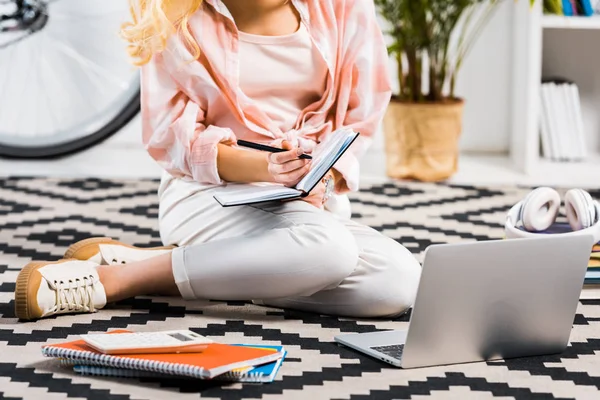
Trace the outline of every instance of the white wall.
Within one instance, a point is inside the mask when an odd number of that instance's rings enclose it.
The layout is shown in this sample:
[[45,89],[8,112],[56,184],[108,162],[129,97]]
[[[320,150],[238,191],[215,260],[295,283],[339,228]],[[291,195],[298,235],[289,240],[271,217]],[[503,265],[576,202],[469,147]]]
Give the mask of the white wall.
[[[513,2],[505,1],[499,8],[496,13],[482,33],[462,67],[457,83],[456,94],[465,99],[464,123],[460,146],[463,151],[482,152],[507,152],[509,144],[511,72],[512,52]],[[394,83],[394,90],[398,89],[396,70],[396,63],[390,59],[390,70]],[[383,148],[383,142],[380,134],[373,147]],[[385,23],[381,17],[380,24],[385,29]]]
[[501,6],[482,34],[469,57],[464,64],[457,87],[457,94],[465,99],[466,103],[465,107],[464,126],[461,148],[466,151],[479,151],[502,152],[508,151],[509,145],[510,111],[512,49],[513,9],[513,1],[506,1]]

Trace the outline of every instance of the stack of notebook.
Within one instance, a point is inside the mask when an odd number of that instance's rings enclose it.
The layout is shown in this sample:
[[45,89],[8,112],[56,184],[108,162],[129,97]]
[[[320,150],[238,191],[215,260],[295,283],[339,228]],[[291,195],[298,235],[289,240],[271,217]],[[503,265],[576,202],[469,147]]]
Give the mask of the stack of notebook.
[[[287,353],[282,346],[239,344],[232,345],[217,343],[211,343],[202,352],[196,353],[139,354],[131,355],[111,355],[103,354],[90,347],[82,340],[77,340],[59,344],[46,345],[42,347],[42,354],[47,357],[57,358],[62,365],[72,367],[75,372],[82,375],[140,378],[190,378],[208,380],[220,380],[238,382],[268,383],[273,381]],[[120,330],[111,332],[128,332]]]
[[591,255],[590,260],[588,264],[588,270],[586,274],[586,284],[600,284],[600,243],[598,243],[593,246]]

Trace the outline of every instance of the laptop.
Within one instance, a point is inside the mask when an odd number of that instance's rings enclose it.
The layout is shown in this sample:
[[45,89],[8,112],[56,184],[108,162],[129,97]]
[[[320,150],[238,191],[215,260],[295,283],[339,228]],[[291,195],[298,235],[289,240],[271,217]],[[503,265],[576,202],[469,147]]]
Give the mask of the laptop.
[[431,245],[425,250],[421,279],[407,330],[396,330],[366,333],[343,334],[335,337],[336,342],[401,368],[415,368],[560,353],[567,347],[594,240],[590,234],[575,235],[542,235],[532,238],[497,240],[451,244]]

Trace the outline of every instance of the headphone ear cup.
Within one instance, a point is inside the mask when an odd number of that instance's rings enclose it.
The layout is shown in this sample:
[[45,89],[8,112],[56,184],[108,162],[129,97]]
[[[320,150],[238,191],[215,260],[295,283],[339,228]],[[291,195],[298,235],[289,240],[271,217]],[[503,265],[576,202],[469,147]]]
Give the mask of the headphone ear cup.
[[559,210],[560,204],[560,195],[554,189],[547,187],[541,187],[535,189],[529,193],[523,201],[520,219],[525,229],[531,232],[542,231],[548,229],[555,220]]
[[576,231],[591,227],[595,222],[597,217],[593,199],[589,193],[581,189],[570,189],[565,196],[565,206],[567,218],[570,225],[573,230]]

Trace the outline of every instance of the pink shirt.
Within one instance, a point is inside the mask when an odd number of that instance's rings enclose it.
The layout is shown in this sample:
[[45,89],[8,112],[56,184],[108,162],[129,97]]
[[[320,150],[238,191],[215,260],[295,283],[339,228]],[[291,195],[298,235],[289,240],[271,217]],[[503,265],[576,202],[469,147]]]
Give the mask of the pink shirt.
[[299,28],[294,34],[278,36],[260,36],[239,32],[239,57],[241,65],[239,83],[241,91],[255,102],[271,121],[277,124],[280,130],[288,133],[294,130],[301,131],[304,125],[304,121],[299,119],[303,109],[320,100],[325,92],[327,77],[327,64],[312,41],[304,24],[300,24]]
[[358,189],[359,159],[371,143],[371,139],[380,123],[391,96],[391,89],[387,66],[388,56],[382,33],[378,25],[372,0],[291,0],[298,11],[311,39],[327,66],[326,82],[322,95],[302,109],[297,119],[303,122],[297,129],[286,130],[284,125],[261,107],[260,99],[254,100],[240,88],[241,73],[239,32],[228,10],[220,0],[206,0],[189,21],[190,28],[201,49],[202,55],[198,61],[188,62],[193,56],[178,37],[171,37],[165,51],[154,56],[151,62],[142,67],[142,90],[141,94],[143,141],[150,155],[172,176],[209,184],[222,184],[216,162],[218,143],[234,144],[237,138],[278,146],[283,139],[296,140],[308,151],[338,128],[346,127],[361,132],[359,138],[336,164],[335,168],[344,178],[336,184],[336,192],[341,193]]

